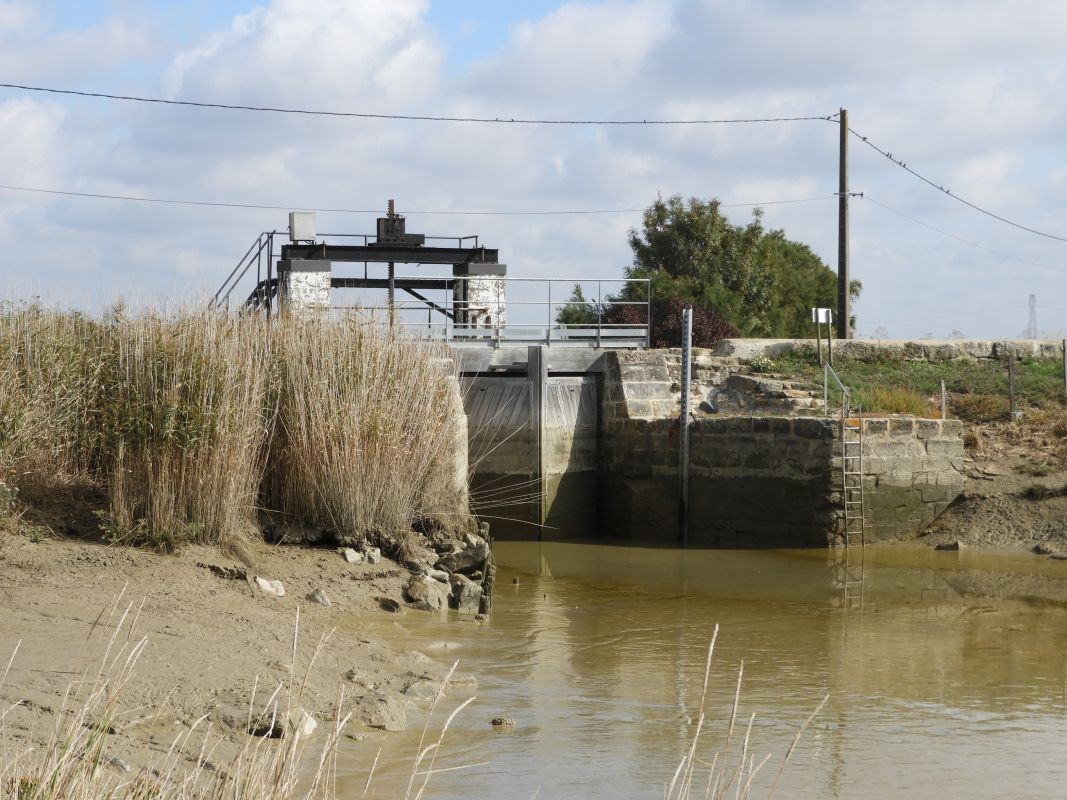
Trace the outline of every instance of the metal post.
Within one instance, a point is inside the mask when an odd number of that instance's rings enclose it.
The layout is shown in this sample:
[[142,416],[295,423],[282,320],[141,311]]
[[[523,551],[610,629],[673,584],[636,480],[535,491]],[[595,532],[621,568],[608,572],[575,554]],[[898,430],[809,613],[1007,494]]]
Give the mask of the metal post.
[[530,411],[529,424],[533,435],[536,459],[536,474],[533,482],[535,498],[534,519],[538,527],[538,541],[542,540],[547,514],[548,501],[545,474],[545,450],[544,446],[545,418],[545,396],[547,388],[547,364],[544,345],[529,345],[528,352],[527,379],[529,384],[530,400]]
[[824,364],[824,416],[829,416],[829,394],[828,390],[829,380],[829,368],[828,364]]
[[683,309],[682,322],[681,388],[681,410],[679,420],[679,526],[681,547],[687,547],[688,543],[689,454],[690,436],[690,388],[692,369],[692,308]]
[[847,110],[841,107],[839,115],[840,119],[839,148],[839,194],[838,247],[838,315],[837,330],[839,339],[851,339],[850,323],[849,264],[849,191],[848,166],[848,141],[849,131]]
[[1009,357],[1008,367],[1009,375],[1009,393],[1010,411],[1012,422],[1016,421],[1016,403],[1015,380],[1015,356],[1013,352]]
[[821,366],[823,364],[822,345],[822,325],[821,320],[816,321],[817,329],[817,346],[818,362]]
[[832,346],[832,333],[830,325],[828,323],[827,328],[827,343],[828,361],[831,366],[833,365]]
[[552,300],[551,296],[552,280],[548,278],[548,324],[546,330],[546,343],[550,344],[553,318],[552,311]]
[[1064,383],[1065,393],[1067,393],[1067,339],[1063,339],[1062,342],[1063,357],[1064,375]]
[[941,388],[941,419],[944,420],[947,418],[946,385],[944,380],[941,380],[940,384]]

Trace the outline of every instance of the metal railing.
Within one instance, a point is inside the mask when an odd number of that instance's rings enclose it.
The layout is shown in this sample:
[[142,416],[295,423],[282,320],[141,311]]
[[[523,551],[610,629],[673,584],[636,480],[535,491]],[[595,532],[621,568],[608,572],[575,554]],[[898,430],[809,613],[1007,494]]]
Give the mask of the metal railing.
[[844,419],[848,417],[851,409],[851,397],[848,389],[832,367],[828,363],[824,363],[824,378],[823,382],[824,396],[824,414],[829,417],[829,389],[831,376],[840,389],[842,396],[842,403],[840,411],[841,418]]
[[[400,326],[409,336],[471,345],[538,344],[569,346],[634,348],[650,346],[651,308],[649,279],[557,278],[527,278],[448,275],[439,279],[449,287],[441,297],[396,301],[391,308],[365,296],[358,302],[331,306],[332,316],[359,314],[375,316]],[[279,288],[277,262],[281,248],[275,248],[275,236],[288,240],[286,231],[271,230],[259,233],[208,303],[210,308],[228,310],[236,298],[242,311],[264,313],[268,319],[276,312]],[[476,303],[462,285],[466,281],[479,283],[482,291],[499,283],[498,295],[505,297],[502,315],[490,291],[489,302]],[[478,236],[430,237],[426,239],[455,242],[459,248],[480,246]],[[595,296],[591,299],[575,300],[570,292],[577,284]],[[325,237],[357,239],[366,244],[371,237],[363,234],[321,234]],[[332,296],[360,289],[335,289]]]
[[231,297],[245,281],[254,266],[255,268],[255,282],[247,299],[242,300],[244,307],[264,307],[269,317],[273,305],[272,301],[277,289],[277,280],[274,267],[275,261],[274,238],[280,232],[275,230],[260,233],[224,281],[209,303],[209,308],[229,310]]
[[[331,305],[331,313],[334,318],[364,316],[392,322],[413,338],[439,340],[462,345],[544,344],[577,347],[642,348],[650,345],[650,281],[646,279],[573,279],[458,276],[450,278],[454,286],[444,299],[432,301],[428,299],[395,301],[392,306],[352,303]],[[477,283],[482,290],[489,288],[489,303],[470,300],[472,292],[458,287],[464,282]],[[576,300],[568,294],[575,285],[596,287],[596,299]],[[502,314],[495,298],[506,295]],[[560,290],[559,283],[567,286],[567,296]],[[481,318],[488,318],[487,322],[474,321]]]

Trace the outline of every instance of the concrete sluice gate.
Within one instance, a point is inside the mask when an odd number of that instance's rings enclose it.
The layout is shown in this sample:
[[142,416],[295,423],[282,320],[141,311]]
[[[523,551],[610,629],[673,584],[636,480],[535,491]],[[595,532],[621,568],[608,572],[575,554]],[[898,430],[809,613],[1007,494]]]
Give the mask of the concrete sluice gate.
[[[582,355],[532,348],[496,354],[496,363],[461,366],[467,424],[472,504],[499,540],[550,540],[596,537],[670,546],[679,542],[679,395],[680,357],[678,351],[587,351]],[[739,374],[736,362],[699,352],[694,360],[693,409],[711,398],[726,408],[719,413],[697,413],[690,424],[688,544],[699,547],[824,547],[843,543],[844,518],[841,420],[824,415],[799,391]],[[963,461],[962,425],[957,421],[898,417],[861,419],[865,542],[906,537],[919,533],[961,493]]]

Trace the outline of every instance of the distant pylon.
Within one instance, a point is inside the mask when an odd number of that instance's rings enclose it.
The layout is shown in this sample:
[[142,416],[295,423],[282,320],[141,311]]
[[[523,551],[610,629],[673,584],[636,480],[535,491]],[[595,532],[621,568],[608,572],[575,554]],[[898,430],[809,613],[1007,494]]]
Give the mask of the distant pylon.
[[1038,338],[1037,320],[1036,313],[1036,304],[1037,302],[1035,294],[1029,294],[1029,316],[1026,334],[1026,339],[1034,339]]

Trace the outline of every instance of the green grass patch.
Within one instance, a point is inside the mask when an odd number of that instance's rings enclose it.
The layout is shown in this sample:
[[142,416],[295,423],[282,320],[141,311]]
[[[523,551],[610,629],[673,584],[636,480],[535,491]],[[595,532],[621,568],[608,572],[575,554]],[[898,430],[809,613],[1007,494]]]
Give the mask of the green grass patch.
[[[959,418],[975,422],[991,422],[1009,418],[1009,379],[1007,362],[987,359],[975,360],[964,359],[938,362],[914,361],[888,357],[884,359],[860,361],[848,358],[835,358],[834,369],[853,395],[853,405],[859,404],[864,411],[925,415],[938,406],[942,380],[949,396],[950,411]],[[1028,359],[1016,362],[1016,399],[1019,408],[1057,410],[1065,408],[1063,365],[1060,359]],[[823,373],[814,350],[781,354],[760,370],[808,381],[822,387]],[[831,381],[831,400],[839,400],[835,384]]]

